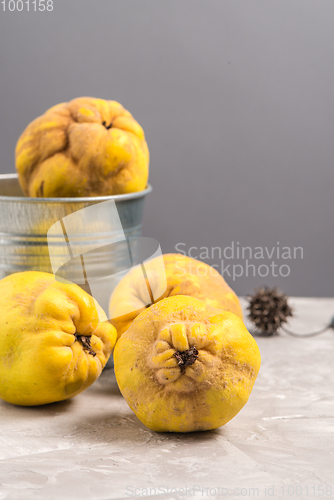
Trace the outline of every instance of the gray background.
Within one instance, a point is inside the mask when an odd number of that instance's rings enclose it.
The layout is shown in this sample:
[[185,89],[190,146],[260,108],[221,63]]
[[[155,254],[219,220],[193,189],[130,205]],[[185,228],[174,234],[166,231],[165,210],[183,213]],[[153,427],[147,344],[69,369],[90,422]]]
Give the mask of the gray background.
[[[233,241],[241,246],[303,246],[304,258],[285,262],[275,259],[276,264],[287,263],[292,270],[288,277],[240,277],[236,281],[226,278],[239,294],[247,294],[260,284],[278,285],[289,294],[308,296],[333,296],[333,205],[334,35],[333,28],[334,0],[213,1],[209,0],[54,0],[54,12],[34,13],[0,12],[0,121],[1,173],[14,172],[14,149],[17,138],[29,122],[54,104],[84,95],[117,100],[130,110],[144,128],[151,153],[150,181],[155,189],[146,202],[144,234],[158,239],[164,252],[173,251],[176,244],[182,242],[187,246],[226,247]],[[245,264],[241,259],[224,263]],[[206,262],[219,264],[218,258]],[[268,260],[254,264],[270,264]]]

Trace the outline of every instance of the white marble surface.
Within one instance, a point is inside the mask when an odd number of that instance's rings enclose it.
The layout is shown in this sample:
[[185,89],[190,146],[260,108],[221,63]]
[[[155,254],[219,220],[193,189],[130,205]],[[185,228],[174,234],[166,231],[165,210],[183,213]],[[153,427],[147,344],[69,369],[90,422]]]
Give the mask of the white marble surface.
[[[294,339],[283,333],[275,337],[257,338],[262,356],[262,367],[249,402],[239,414],[223,428],[214,431],[188,435],[158,434],[147,429],[137,420],[119,393],[112,370],[105,371],[97,383],[73,400],[37,408],[20,408],[0,401],[0,500],[9,499],[99,499],[141,498],[149,494],[151,498],[323,498],[334,498],[334,330],[317,337],[306,339]],[[334,299],[299,299],[292,300],[297,316],[290,326],[300,332],[319,328],[327,322],[334,313]]]

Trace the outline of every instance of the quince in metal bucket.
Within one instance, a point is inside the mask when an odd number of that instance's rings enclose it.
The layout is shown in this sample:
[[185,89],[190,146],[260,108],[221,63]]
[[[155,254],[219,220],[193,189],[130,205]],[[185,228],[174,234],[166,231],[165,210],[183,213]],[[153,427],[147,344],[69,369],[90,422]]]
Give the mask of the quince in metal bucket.
[[98,378],[107,362],[116,340],[116,330],[108,321],[102,310],[92,297],[76,285],[57,282],[52,274],[40,272],[22,272],[8,276],[0,281],[0,398],[13,404],[27,406],[46,404],[70,398],[82,392]]
[[116,345],[114,355],[115,372],[117,381],[122,394],[141,422],[154,431],[186,432],[215,429],[225,424],[235,416],[247,402],[260,367],[261,360],[258,346],[240,318],[236,314],[211,307],[199,299],[188,296],[176,295],[157,302],[137,316],[127,331],[121,336]]
[[20,184],[25,195],[32,197],[71,197],[104,196],[135,192],[144,190],[148,181],[149,159],[149,152],[142,127],[122,105],[117,102],[88,97],[80,97],[69,102],[56,105],[30,123],[19,138],[16,148],[16,166]]

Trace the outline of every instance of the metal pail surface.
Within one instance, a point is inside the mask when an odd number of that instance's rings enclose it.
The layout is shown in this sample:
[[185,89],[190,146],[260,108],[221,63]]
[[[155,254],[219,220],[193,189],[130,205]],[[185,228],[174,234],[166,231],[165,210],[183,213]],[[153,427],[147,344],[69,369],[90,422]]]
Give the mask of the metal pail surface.
[[[87,217],[72,241],[72,250],[74,255],[81,253],[83,248],[101,247],[98,258],[94,257],[89,267],[98,275],[102,276],[107,263],[109,271],[112,263],[112,272],[115,276],[115,282],[119,280],[126,265],[126,255],[121,251],[122,247],[115,245],[115,250],[110,254],[111,244],[122,239],[122,230],[126,238],[141,236],[142,220],[145,196],[153,190],[150,185],[143,191],[134,193],[104,197],[66,198],[32,198],[24,197],[16,174],[0,175],[0,279],[15,272],[28,271],[42,271],[52,273],[53,269],[50,262],[49,247],[53,260],[52,265],[59,259],[59,268],[64,260],[64,256],[68,251],[68,242],[56,236],[47,238],[47,234],[50,228],[59,221],[78,211],[114,199],[121,224],[121,232],[119,223],[113,227],[111,218],[106,225],[99,218]],[[109,279],[101,305],[106,311],[111,291]],[[71,269],[70,280],[76,273],[83,274],[80,266],[76,269],[74,264]],[[103,204],[98,208],[106,211],[111,204]],[[104,255],[103,247],[107,249]]]

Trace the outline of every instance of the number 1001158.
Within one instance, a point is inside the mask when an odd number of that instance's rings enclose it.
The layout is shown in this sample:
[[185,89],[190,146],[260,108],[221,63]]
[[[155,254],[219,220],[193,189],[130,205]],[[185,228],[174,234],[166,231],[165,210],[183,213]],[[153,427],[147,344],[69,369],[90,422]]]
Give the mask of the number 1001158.
[[33,11],[37,12],[38,11],[42,12],[43,11],[47,11],[49,12],[53,11],[53,0],[2,0],[1,3],[3,12],[18,12],[27,11],[25,12]]

